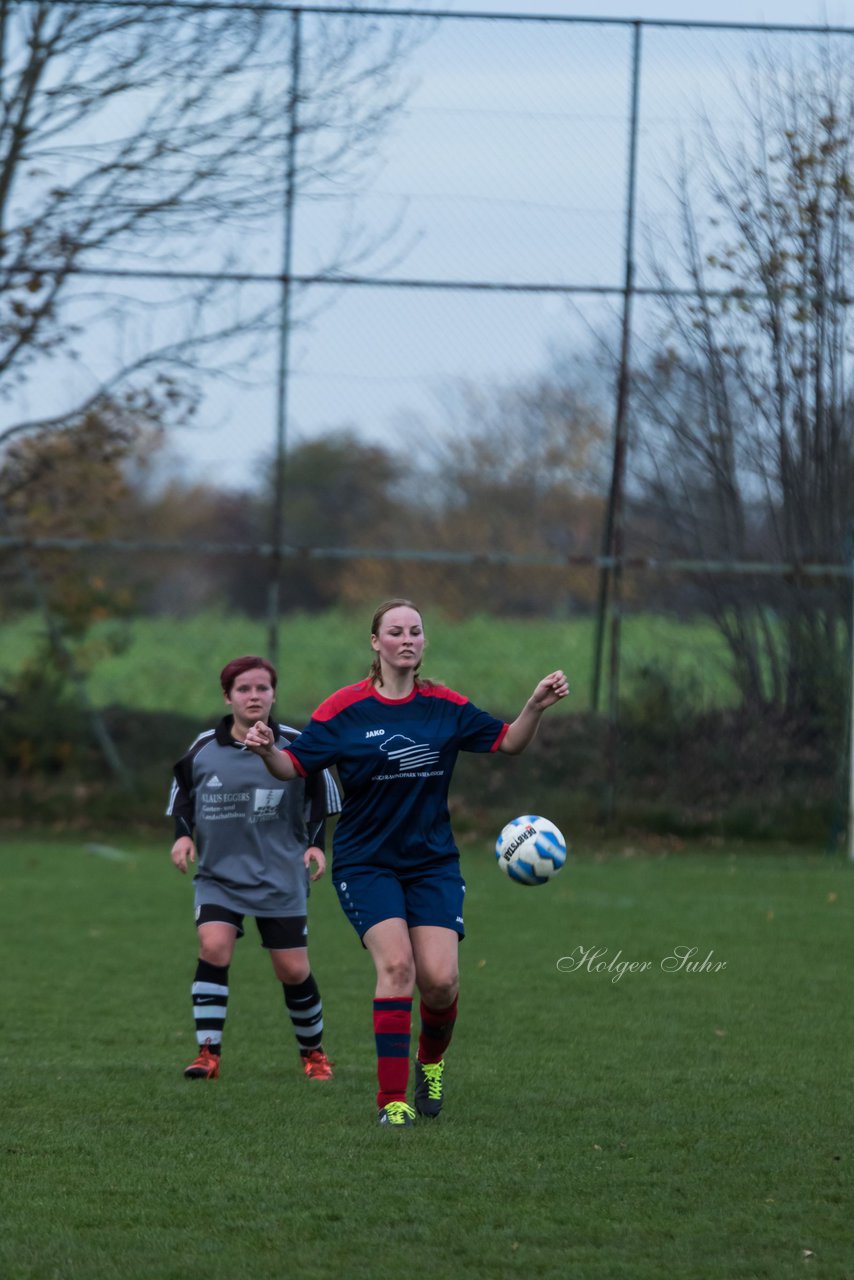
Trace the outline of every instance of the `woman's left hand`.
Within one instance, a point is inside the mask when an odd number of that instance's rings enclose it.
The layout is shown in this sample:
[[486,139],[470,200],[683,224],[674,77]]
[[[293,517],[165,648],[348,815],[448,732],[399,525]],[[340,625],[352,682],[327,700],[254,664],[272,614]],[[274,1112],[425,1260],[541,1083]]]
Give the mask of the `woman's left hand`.
[[541,711],[555,704],[569,693],[568,681],[563,671],[559,670],[546,676],[539,682],[530,698],[529,703],[533,709]]

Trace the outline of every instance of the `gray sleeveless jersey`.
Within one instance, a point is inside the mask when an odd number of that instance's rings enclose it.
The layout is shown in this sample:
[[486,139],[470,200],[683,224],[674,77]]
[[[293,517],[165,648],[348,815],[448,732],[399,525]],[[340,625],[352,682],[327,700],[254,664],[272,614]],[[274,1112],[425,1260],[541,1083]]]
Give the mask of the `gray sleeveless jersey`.
[[[288,782],[273,778],[257,755],[231,739],[232,716],[226,716],[215,729],[201,733],[175,767],[167,814],[175,818],[176,835],[192,835],[196,841],[197,856],[195,883],[197,904],[210,903],[252,916],[305,916],[309,876],[302,860],[307,846],[315,844],[323,848],[325,817],[340,811],[340,797],[334,780],[327,770]],[[270,721],[281,748],[297,737],[297,730]]]

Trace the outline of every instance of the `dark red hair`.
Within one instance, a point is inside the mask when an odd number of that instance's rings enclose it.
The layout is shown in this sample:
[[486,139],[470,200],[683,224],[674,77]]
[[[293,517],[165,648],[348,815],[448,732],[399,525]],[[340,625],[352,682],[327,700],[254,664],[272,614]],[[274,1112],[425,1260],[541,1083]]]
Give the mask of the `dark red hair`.
[[224,693],[228,696],[235,681],[248,670],[260,668],[268,672],[273,689],[277,688],[277,673],[275,668],[266,658],[251,655],[236,658],[229,662],[222,670],[220,674],[220,682]]

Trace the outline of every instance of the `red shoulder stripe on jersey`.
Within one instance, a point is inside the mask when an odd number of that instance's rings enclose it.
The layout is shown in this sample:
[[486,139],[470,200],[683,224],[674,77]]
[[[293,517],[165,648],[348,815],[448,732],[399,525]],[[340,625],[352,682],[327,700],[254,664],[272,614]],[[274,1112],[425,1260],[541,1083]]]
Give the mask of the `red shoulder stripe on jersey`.
[[364,699],[372,696],[372,689],[370,679],[366,678],[358,683],[345,687],[332,694],[322,702],[312,715],[312,719],[322,721],[329,720],[353,704]]
[[300,777],[304,778],[307,777],[307,771],[296,757],[287,749],[283,749],[283,753],[289,756],[295,767]]
[[458,705],[464,705],[470,700],[463,695],[450,689],[446,686],[430,681],[424,681],[417,686],[416,692],[421,696],[438,698],[452,702]]
[[496,752],[500,747],[509,729],[509,723],[505,723],[499,733],[494,743],[490,749],[490,752]]

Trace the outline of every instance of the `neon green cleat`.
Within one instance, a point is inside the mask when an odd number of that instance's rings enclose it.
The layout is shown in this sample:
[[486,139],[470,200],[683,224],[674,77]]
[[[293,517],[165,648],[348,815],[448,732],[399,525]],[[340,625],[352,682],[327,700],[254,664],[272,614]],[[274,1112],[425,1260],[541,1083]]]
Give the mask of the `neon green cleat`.
[[444,1058],[437,1063],[425,1063],[415,1062],[415,1106],[421,1117],[436,1118],[441,1111],[444,1095],[443,1079],[445,1066]]
[[378,1111],[378,1122],[381,1126],[394,1127],[409,1127],[413,1125],[415,1118],[415,1110],[403,1101],[392,1101]]

